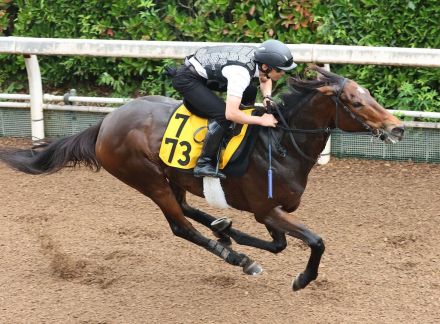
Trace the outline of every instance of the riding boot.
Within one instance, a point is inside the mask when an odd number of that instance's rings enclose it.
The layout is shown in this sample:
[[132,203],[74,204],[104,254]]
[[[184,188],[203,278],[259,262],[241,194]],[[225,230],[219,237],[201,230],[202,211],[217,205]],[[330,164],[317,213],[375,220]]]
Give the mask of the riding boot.
[[224,179],[227,177],[224,174],[217,170],[218,154],[220,147],[225,131],[215,120],[211,120],[208,125],[208,131],[204,140],[202,152],[200,156],[194,169],[194,177],[214,177]]

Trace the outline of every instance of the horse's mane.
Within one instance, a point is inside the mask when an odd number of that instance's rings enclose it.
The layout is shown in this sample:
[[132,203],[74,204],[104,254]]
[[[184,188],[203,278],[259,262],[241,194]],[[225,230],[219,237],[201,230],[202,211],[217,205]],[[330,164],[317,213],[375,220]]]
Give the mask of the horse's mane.
[[290,77],[287,82],[289,87],[289,91],[281,95],[280,97],[285,107],[291,112],[296,111],[298,107],[302,105],[305,100],[310,100],[311,95],[316,93],[317,89],[323,86],[331,85],[340,83],[343,77],[328,71],[322,68],[315,65],[308,68],[310,70],[318,71],[319,75],[313,79],[305,79],[298,76],[294,77]]

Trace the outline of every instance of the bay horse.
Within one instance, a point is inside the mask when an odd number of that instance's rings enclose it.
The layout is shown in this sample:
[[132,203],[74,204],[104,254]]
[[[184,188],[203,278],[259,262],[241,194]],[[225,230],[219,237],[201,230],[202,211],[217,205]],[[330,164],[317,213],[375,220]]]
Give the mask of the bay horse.
[[[186,200],[186,192],[203,197],[203,181],[190,173],[166,166],[159,157],[159,149],[168,120],[179,101],[161,96],[148,96],[131,101],[108,115],[99,123],[75,135],[59,139],[38,149],[18,150],[1,150],[0,159],[16,170],[31,174],[43,174],[52,173],[68,166],[84,165],[96,171],[102,167],[118,179],[137,190],[154,201],[164,214],[174,235],[195,243],[232,265],[242,267],[246,274],[256,274],[262,271],[261,267],[246,255],[231,249],[232,238],[236,243],[278,253],[287,247],[286,234],[305,242],[312,250],[305,270],[297,275],[292,284],[293,291],[301,289],[317,278],[319,264],[325,247],[321,238],[296,220],[290,213],[297,209],[306,186],[308,175],[326,144],[331,129],[337,128],[347,132],[368,132],[388,143],[394,143],[402,139],[404,132],[403,124],[373,99],[369,92],[355,82],[316,66],[311,68],[319,73],[319,77],[312,80],[293,78],[288,79],[290,91],[281,96],[279,104],[275,103],[276,115],[280,122],[269,138],[267,129],[261,128],[254,148],[250,154],[249,163],[243,176],[229,176],[221,182],[228,205],[236,209],[252,213],[257,221],[266,227],[272,239],[268,241],[251,236],[234,228],[226,218],[218,219],[189,205]],[[269,139],[276,143],[271,160],[274,186],[270,200],[265,190],[267,183],[268,156],[267,151]],[[213,240],[205,236],[195,229],[187,217],[210,228],[216,236]]]

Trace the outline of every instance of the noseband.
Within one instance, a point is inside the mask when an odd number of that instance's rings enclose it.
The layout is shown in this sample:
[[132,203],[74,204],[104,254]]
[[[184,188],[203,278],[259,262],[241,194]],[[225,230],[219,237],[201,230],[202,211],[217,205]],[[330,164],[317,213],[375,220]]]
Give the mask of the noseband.
[[[368,132],[356,132],[356,134],[366,134],[374,136],[372,137],[377,137],[383,140],[386,136],[383,132],[368,125],[364,120],[354,113],[342,102],[341,97],[343,90],[348,80],[349,79],[345,78],[339,83],[339,88],[337,93],[331,97],[334,102],[336,107],[335,128],[342,132],[345,132],[339,128],[339,107],[349,114],[349,116],[364,127]],[[275,108],[281,122],[282,126],[277,125],[277,127],[288,133],[292,144],[301,157],[310,162],[316,163],[316,162],[319,157],[315,159],[310,157],[304,153],[296,142],[293,133],[303,133],[322,134],[329,135],[332,131],[329,127],[325,128],[309,130],[307,129],[298,129],[290,128],[280,109],[279,105],[270,98],[269,98],[271,107]],[[286,151],[278,142],[278,149],[284,158],[286,155]]]

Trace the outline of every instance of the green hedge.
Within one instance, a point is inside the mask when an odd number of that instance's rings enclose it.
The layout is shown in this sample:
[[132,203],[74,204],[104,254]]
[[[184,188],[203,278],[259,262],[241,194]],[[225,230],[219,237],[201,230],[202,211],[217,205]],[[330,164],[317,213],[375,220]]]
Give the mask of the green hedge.
[[[98,1],[92,0],[73,3],[69,0],[4,0],[0,5],[0,35],[66,38],[119,39],[185,41],[259,42],[268,38],[275,38],[288,43],[312,43],[354,45],[440,48],[440,7],[437,0],[391,0],[387,1],[367,0],[283,0],[236,1],[232,0],[182,0],[178,1],[128,0]],[[45,91],[62,92],[70,88],[77,88],[81,94],[93,94],[121,96],[134,96],[148,94],[176,95],[163,73],[163,68],[171,60],[120,59],[80,57],[45,57],[39,56]],[[440,69],[342,65],[333,65],[332,70],[355,80],[369,89],[382,104],[389,108],[434,111],[440,111]],[[26,89],[27,83],[23,60],[19,57],[2,55],[0,59],[0,92],[12,92]],[[283,88],[279,83],[277,89]]]
[[[351,0],[321,1],[321,24],[319,28],[319,38],[321,42],[329,44],[402,47],[440,48],[440,7],[437,0],[418,0],[408,1],[398,0],[384,1],[372,0],[352,1]],[[436,111],[440,112],[440,68],[425,69],[419,68],[365,66],[345,65],[336,69],[338,73],[349,76],[371,90],[377,100],[389,108],[411,110]]]

